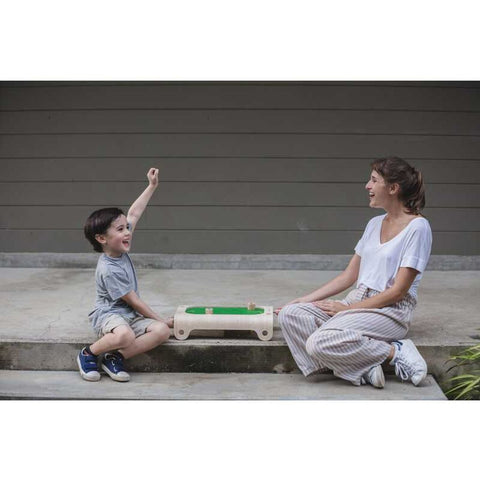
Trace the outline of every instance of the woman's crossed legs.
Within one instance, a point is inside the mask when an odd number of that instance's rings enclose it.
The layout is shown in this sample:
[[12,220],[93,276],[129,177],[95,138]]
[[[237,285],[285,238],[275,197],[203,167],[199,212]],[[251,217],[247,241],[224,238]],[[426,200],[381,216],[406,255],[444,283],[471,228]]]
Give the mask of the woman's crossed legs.
[[336,376],[350,381],[356,385],[360,384],[362,376],[374,366],[378,365],[390,357],[392,349],[390,343],[394,340],[404,338],[408,330],[407,326],[388,315],[388,308],[384,309],[349,310],[343,311],[332,317],[311,303],[287,305],[279,314],[279,322],[290,350],[299,368],[305,376],[318,372],[332,370]]

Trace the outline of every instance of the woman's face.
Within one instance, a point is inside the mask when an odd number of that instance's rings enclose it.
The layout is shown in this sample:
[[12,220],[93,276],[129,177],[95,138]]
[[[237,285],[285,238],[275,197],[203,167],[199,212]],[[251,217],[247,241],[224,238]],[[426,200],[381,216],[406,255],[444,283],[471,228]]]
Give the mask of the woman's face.
[[368,192],[370,201],[369,206],[372,208],[384,208],[391,200],[391,196],[389,193],[390,188],[385,182],[382,176],[377,172],[373,170],[369,180],[365,187]]

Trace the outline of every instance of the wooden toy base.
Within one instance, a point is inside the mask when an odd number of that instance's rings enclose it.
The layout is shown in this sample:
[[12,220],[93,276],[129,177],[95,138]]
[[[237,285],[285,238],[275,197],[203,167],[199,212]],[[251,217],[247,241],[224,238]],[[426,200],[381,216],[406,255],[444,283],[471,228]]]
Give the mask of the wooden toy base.
[[[186,340],[193,330],[246,330],[255,331],[260,340],[269,341],[273,335],[273,306],[258,306],[254,309],[250,309],[243,307],[213,307],[191,306],[182,305],[178,307],[174,317],[174,334],[177,339],[182,340]],[[212,313],[207,313],[207,309],[211,309]]]

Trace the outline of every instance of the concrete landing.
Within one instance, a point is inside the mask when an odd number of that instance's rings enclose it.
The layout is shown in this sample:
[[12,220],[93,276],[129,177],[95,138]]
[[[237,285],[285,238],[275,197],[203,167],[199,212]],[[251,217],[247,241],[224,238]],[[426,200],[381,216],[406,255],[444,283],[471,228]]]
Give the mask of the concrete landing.
[[[76,355],[82,346],[95,340],[87,316],[95,301],[94,269],[62,268],[0,268],[0,370],[76,370]],[[179,304],[243,305],[252,300],[258,304],[279,306],[296,297],[310,292],[339,273],[335,271],[250,270],[177,270],[137,269],[141,297],[163,316],[172,315]],[[408,337],[413,339],[438,382],[443,382],[449,356],[468,346],[480,341],[480,322],[478,314],[480,310],[480,271],[426,271],[419,289],[419,301]],[[273,340],[268,342],[259,341],[255,336],[217,333],[208,338],[194,337],[182,342],[172,338],[159,348],[130,360],[127,366],[131,372],[156,372],[257,373],[292,372],[295,365],[278,325],[275,324]]]
[[[95,340],[87,316],[93,307],[95,298],[94,269],[0,268],[0,302],[2,306],[0,317],[0,339],[12,341],[47,342],[90,342]],[[173,315],[179,304],[246,305],[250,299],[257,304],[279,306],[299,296],[310,292],[337,275],[339,271],[245,270],[173,270],[137,269],[140,295],[155,311],[164,316]],[[419,301],[409,335],[417,345],[440,345],[447,346],[470,345],[480,341],[480,323],[478,313],[480,309],[480,271],[426,271],[419,288]]]
[[5,371],[0,371],[0,399],[65,399],[152,400],[445,400],[446,398],[432,376],[428,376],[420,386],[416,387],[409,383],[403,383],[395,377],[387,376],[385,389],[376,389],[368,385],[356,387],[345,381],[330,375],[319,375],[316,382],[309,382],[300,374],[251,374],[159,373],[135,373],[129,383],[118,383],[103,375],[99,382],[87,382],[81,379],[78,372],[36,371]]

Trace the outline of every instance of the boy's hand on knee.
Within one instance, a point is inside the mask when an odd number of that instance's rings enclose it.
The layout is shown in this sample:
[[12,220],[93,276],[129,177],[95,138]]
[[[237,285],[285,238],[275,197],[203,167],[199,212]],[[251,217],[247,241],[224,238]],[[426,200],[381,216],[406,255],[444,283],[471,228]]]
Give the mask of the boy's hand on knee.
[[172,317],[168,317],[165,321],[165,319],[161,319],[161,321],[167,325],[168,327],[172,328],[174,324],[174,317],[170,316]]

